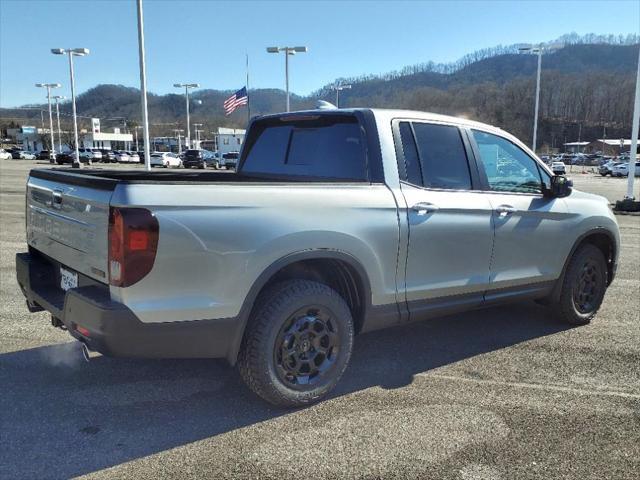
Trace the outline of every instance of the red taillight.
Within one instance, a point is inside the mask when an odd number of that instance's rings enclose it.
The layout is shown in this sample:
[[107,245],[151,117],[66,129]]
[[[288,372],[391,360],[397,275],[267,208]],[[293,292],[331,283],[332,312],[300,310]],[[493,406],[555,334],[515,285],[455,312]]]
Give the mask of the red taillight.
[[80,326],[76,326],[76,330],[81,334],[86,337],[90,337],[90,331],[84,327]]
[[123,208],[111,207],[109,218],[109,274],[110,284],[121,287],[126,287],[136,283],[149,273],[154,263],[157,247],[159,226],[157,220],[150,211],[140,208]]

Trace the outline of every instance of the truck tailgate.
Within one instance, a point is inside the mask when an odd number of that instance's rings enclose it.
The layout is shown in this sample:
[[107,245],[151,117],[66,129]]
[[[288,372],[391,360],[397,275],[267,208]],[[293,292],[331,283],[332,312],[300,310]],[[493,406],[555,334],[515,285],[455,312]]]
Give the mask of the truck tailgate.
[[112,188],[85,186],[65,182],[64,175],[58,175],[59,179],[47,179],[30,176],[27,184],[26,205],[26,219],[27,241],[30,246],[73,270],[77,271],[98,281],[107,283],[109,202],[113,192]]

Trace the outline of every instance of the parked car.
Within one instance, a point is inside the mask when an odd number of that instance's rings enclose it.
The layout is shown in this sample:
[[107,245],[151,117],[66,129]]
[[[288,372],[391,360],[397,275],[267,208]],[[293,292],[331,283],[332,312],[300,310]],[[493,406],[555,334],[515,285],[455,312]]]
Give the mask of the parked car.
[[171,167],[181,167],[182,161],[176,155],[170,152],[153,152],[150,157],[150,166],[161,166],[166,168]]
[[79,148],[78,150],[80,162],[87,163],[96,161],[98,162],[102,160],[102,155],[100,151],[96,149],[90,148]]
[[56,162],[58,165],[67,164],[73,164],[75,153],[76,152],[61,152],[56,155]]
[[554,174],[557,175],[562,175],[566,174],[566,166],[564,162],[560,161],[553,161],[551,164],[551,168]]
[[129,158],[129,163],[144,163],[144,156],[139,156],[138,152],[132,151],[127,151],[126,153],[128,154]]
[[108,149],[101,149],[100,151],[102,155],[102,162],[105,163],[116,163],[117,161],[115,154],[112,150]]
[[[237,368],[250,389],[266,400],[280,406],[304,406],[323,398],[334,388],[350,362],[354,334],[517,300],[537,300],[547,304],[551,314],[572,325],[586,324],[593,319],[617,270],[621,234],[606,198],[573,190],[570,179],[555,175],[520,140],[498,128],[457,118],[397,110],[352,109],[297,112],[256,117],[251,121],[236,175],[211,171],[165,174],[101,170],[70,172],[42,168],[30,170],[26,192],[26,236],[29,250],[16,256],[16,277],[30,311],[49,310],[53,325],[63,327],[87,348],[111,356],[165,358],[224,357]],[[519,164],[520,168],[503,174],[496,167],[497,159]],[[453,322],[449,322],[454,335],[465,336]],[[522,328],[515,317],[511,328]]]
[[41,150],[37,155],[37,159],[42,160],[47,160],[52,162],[55,161],[56,157],[56,153],[53,151],[45,150]]
[[228,169],[231,168],[236,168],[239,157],[239,152],[229,152],[222,155],[222,160],[221,165]]
[[126,151],[114,151],[115,158],[118,163],[127,163],[130,161],[130,157]]
[[25,159],[32,160],[36,158],[36,155],[30,152],[22,150],[23,149],[13,149],[11,150],[10,150],[12,158],[13,159]]
[[613,171],[613,168],[617,165],[621,163],[619,162],[611,160],[605,163],[604,163],[598,168],[598,172],[603,176],[612,175]]
[[217,169],[221,168],[221,157],[219,152],[210,151],[208,150],[202,149],[203,154],[205,162],[208,166]]
[[92,148],[90,149],[93,155],[92,157],[92,161],[96,161],[101,162],[102,160],[102,153],[101,149],[96,148]]
[[11,159],[12,157],[11,153],[3,149],[0,149],[0,159],[2,160]]
[[183,162],[183,166],[186,168],[190,168],[194,167],[202,169],[206,168],[206,163],[204,154],[202,150],[194,149],[190,149],[185,152]]
[[[612,169],[612,176],[617,177],[628,176],[628,162],[623,162],[615,165]],[[635,167],[634,176],[640,176],[640,162],[636,162]]]

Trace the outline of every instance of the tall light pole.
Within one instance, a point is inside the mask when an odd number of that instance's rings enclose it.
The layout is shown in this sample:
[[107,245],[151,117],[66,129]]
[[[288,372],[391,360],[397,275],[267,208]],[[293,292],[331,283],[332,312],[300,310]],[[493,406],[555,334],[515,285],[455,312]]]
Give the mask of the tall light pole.
[[62,152],[61,131],[60,125],[59,106],[59,100],[63,100],[67,97],[58,95],[53,97],[55,99],[56,107],[57,126],[58,134],[58,138],[59,150],[60,154]]
[[295,47],[269,47],[266,49],[268,53],[274,53],[285,52],[285,78],[286,100],[286,111],[289,112],[290,110],[290,103],[289,80],[289,56],[298,53],[306,53],[308,50],[306,46],[299,46]]
[[[75,155],[73,163],[73,168],[80,168],[79,153],[79,146],[77,122],[77,118],[75,96],[75,82],[74,77],[73,56],[85,56],[89,54],[89,49],[83,48],[66,49],[60,48],[51,49],[51,53],[58,55],[68,55],[70,72],[70,78],[72,101],[72,106],[74,129]],[[89,164],[91,164],[91,160],[89,159]]]
[[47,89],[48,111],[49,115],[50,135],[50,153],[49,157],[50,159],[50,163],[54,163],[55,147],[54,143],[53,124],[52,116],[51,99],[51,88],[59,88],[62,86],[58,83],[38,83],[34,86]]
[[195,83],[175,83],[173,87],[180,88],[185,87],[186,112],[187,126],[187,135],[185,141],[186,146],[188,150],[190,147],[190,116],[189,93],[189,88],[199,88],[201,84]]
[[184,131],[183,129],[174,129],[173,131],[177,138],[178,146],[178,153],[179,155],[182,153],[181,144],[181,137],[180,133]]
[[541,67],[541,58],[543,49],[544,48],[540,45],[536,47],[532,46],[524,46],[519,48],[520,51],[526,52],[537,53],[537,68],[536,85],[535,106],[534,121],[533,138],[532,149],[534,153],[536,152],[537,140],[537,127],[538,121],[539,103],[540,89]]
[[141,104],[143,127],[145,167],[147,171],[151,171],[150,158],[150,154],[148,113],[146,75],[145,51],[144,34],[144,24],[142,0],[137,0],[137,22],[138,32],[139,54],[140,85],[141,95]]
[[196,136],[195,144],[198,150],[199,148],[200,150],[200,140],[199,133],[202,131],[198,129],[198,127],[202,127],[204,125],[201,123],[195,123],[193,124],[195,131],[195,138]]
[[628,177],[627,190],[625,198],[630,200],[634,199],[633,191],[635,171],[635,165],[637,156],[638,142],[640,123],[640,51],[639,54],[636,82],[634,108],[631,137],[630,156],[628,166]]
[[[138,129],[145,128],[142,126],[135,126],[134,129],[136,153],[137,152],[139,151],[138,134],[137,133]],[[144,130],[143,133],[144,135]]]
[[348,85],[342,84],[336,84],[331,88],[335,90],[336,94],[336,107],[339,108],[339,95],[340,91],[347,89],[351,89],[353,85],[347,84]]

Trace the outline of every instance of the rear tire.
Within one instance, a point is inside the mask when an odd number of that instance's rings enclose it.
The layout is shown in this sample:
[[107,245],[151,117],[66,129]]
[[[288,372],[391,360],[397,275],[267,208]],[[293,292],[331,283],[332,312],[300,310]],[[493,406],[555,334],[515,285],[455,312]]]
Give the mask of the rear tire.
[[300,407],[319,401],[333,389],[345,371],[351,355],[354,333],[353,322],[350,310],[344,299],[335,291],[326,285],[309,280],[289,280],[275,285],[261,294],[247,326],[238,361],[239,372],[249,388],[259,396],[273,405],[285,407]]
[[573,325],[584,325],[589,323],[596,314],[602,303],[607,287],[608,275],[606,261],[604,256],[600,249],[591,244],[585,244],[575,252],[569,263],[564,277],[559,300],[554,306],[561,320]]

